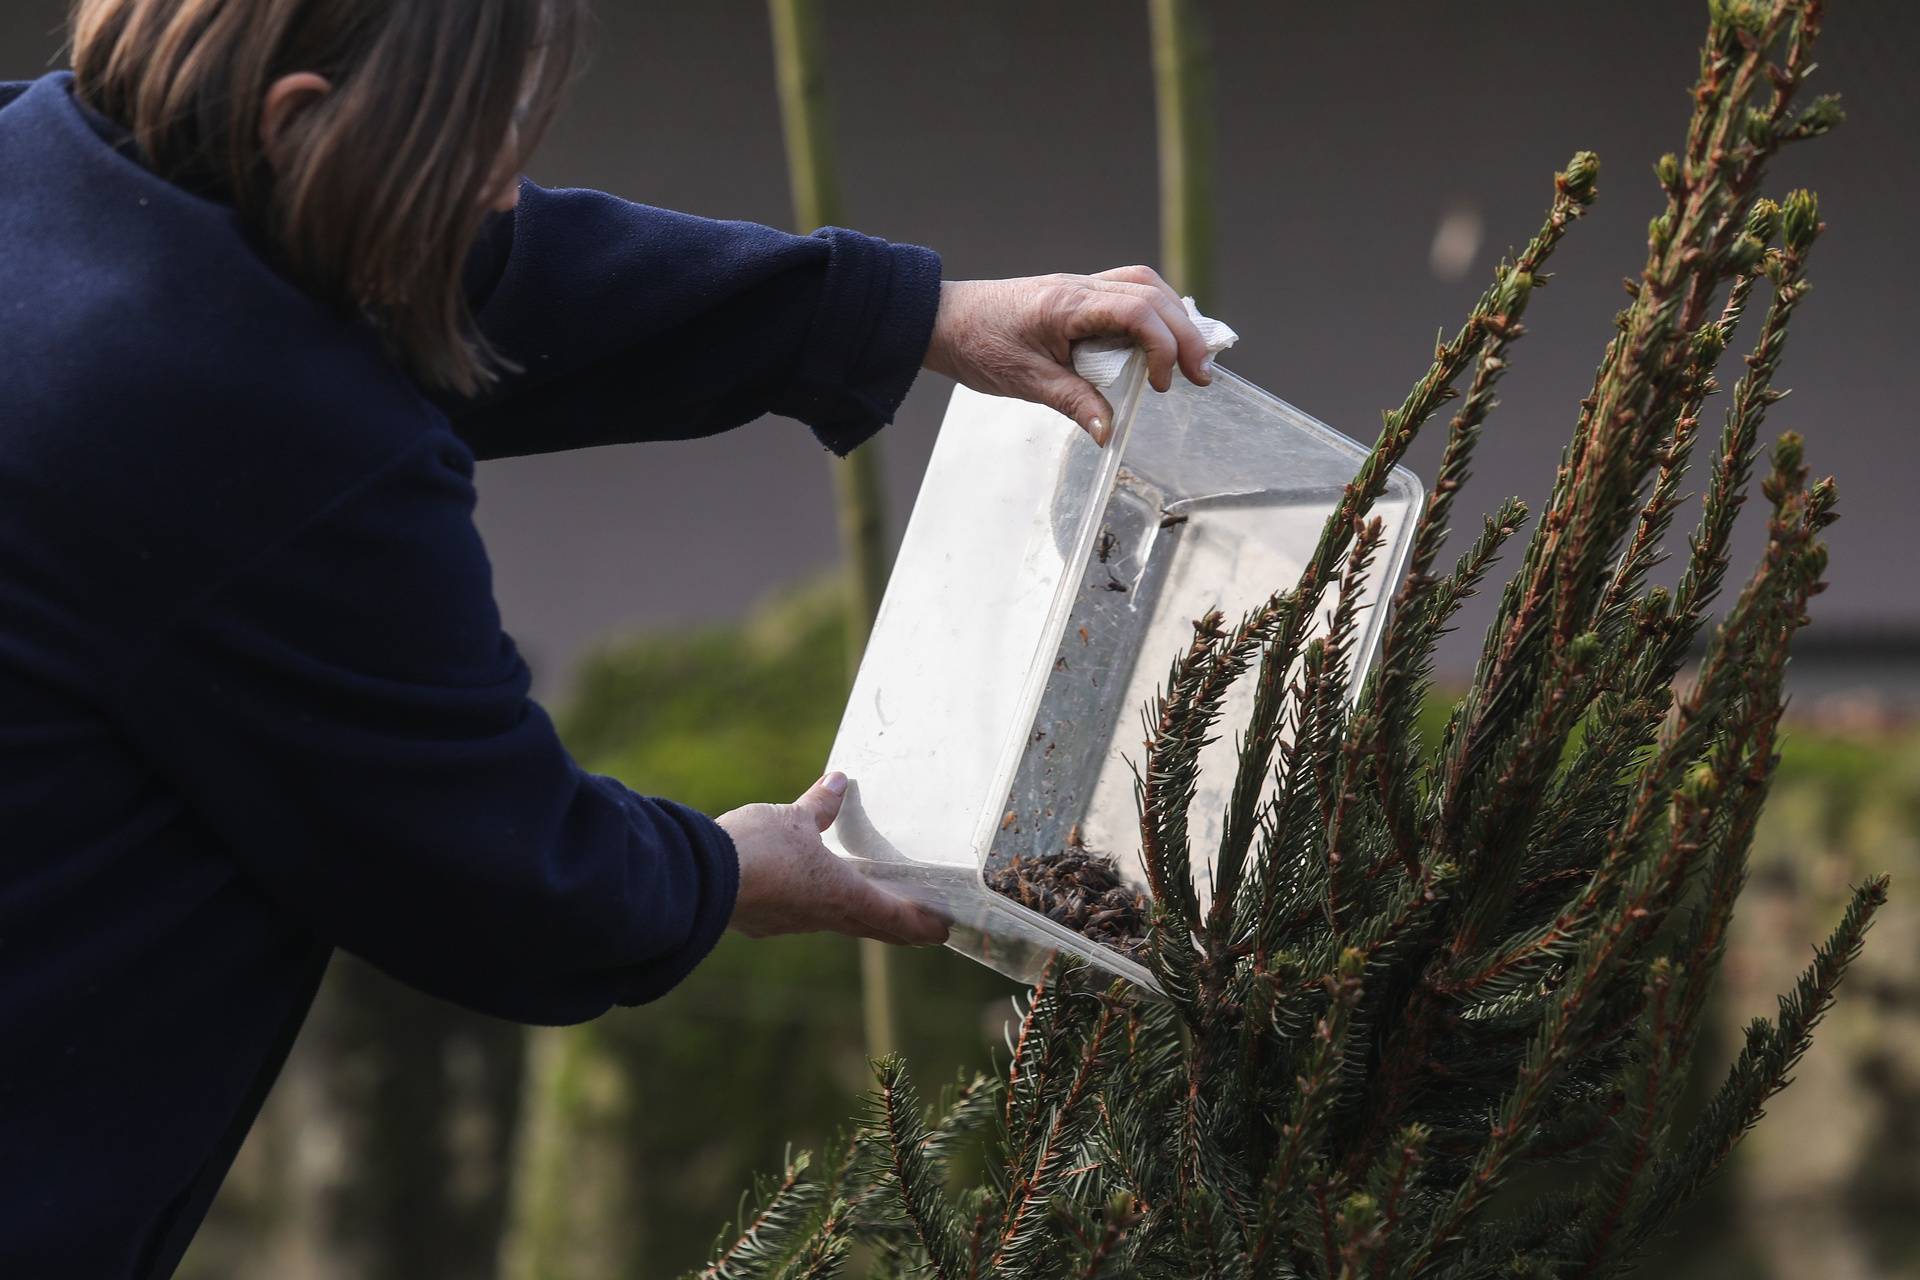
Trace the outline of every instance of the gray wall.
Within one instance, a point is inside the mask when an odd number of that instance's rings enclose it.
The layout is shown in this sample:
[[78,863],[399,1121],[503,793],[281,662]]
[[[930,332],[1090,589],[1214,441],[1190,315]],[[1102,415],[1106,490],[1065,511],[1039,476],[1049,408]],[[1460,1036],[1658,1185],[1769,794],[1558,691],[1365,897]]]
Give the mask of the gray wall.
[[[1436,329],[1457,325],[1497,255],[1536,227],[1554,168],[1580,146],[1601,152],[1602,203],[1562,248],[1553,288],[1537,296],[1468,504],[1475,511],[1509,493],[1541,497],[1620,300],[1619,277],[1637,271],[1657,195],[1648,163],[1679,144],[1705,4],[1664,0],[1282,3],[1210,3],[1218,65],[1221,283],[1202,303],[1244,335],[1229,365],[1348,433],[1367,437],[1424,365]],[[937,246],[953,278],[1098,268],[1155,257],[1152,103],[1143,4],[832,0],[827,34],[850,223],[868,232]],[[1816,295],[1803,310],[1784,379],[1797,390],[1774,421],[1806,432],[1815,465],[1840,475],[1846,518],[1833,530],[1833,590],[1820,601],[1815,636],[1920,630],[1914,400],[1902,385],[1911,346],[1918,109],[1906,82],[1920,39],[1920,12],[1900,0],[1854,0],[1835,6],[1821,54],[1823,87],[1845,92],[1854,121],[1777,163],[1774,185],[1817,187],[1833,231],[1815,258]],[[756,598],[834,563],[827,456],[792,422],[768,420],[714,441],[633,447],[491,464],[483,469],[481,513],[506,618],[553,693],[582,647],[624,629],[734,616]],[[788,209],[763,5],[756,0],[601,1],[593,59],[533,176],[702,213],[784,223]],[[910,502],[949,388],[925,375],[885,438],[897,529]],[[58,0],[7,0],[0,18],[0,76],[34,75],[55,54]],[[1441,279],[1428,260],[1436,224],[1451,209],[1478,214],[1488,235],[1465,278]],[[1464,666],[1482,621],[1468,618],[1448,662]],[[1426,441],[1413,462],[1429,473],[1438,441]],[[634,387],[634,413],[646,413],[647,388]]]

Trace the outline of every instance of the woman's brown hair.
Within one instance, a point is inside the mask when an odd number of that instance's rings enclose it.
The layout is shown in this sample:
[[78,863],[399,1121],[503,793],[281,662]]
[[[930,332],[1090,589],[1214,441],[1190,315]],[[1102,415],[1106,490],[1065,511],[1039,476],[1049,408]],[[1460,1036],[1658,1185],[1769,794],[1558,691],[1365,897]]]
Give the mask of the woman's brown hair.
[[[233,203],[247,224],[275,248],[289,273],[314,295],[370,318],[409,373],[433,390],[471,396],[490,382],[495,359],[475,330],[461,289],[465,261],[504,177],[517,172],[551,119],[572,66],[585,0],[73,0],[70,25],[75,90],[87,104],[129,129],[144,161],[162,177]],[[261,109],[268,89],[280,76],[313,71],[331,82],[332,91],[293,117],[268,164],[261,138]]]

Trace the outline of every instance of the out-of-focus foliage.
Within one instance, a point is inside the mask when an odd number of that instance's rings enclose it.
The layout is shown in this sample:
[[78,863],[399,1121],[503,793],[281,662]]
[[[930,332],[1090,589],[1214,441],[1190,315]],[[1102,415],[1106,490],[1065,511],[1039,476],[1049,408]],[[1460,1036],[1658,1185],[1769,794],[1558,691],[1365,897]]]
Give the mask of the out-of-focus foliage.
[[[685,984],[654,1005],[616,1012],[584,1027],[534,1033],[507,1271],[519,1280],[595,1280],[675,1274],[701,1260],[752,1171],[778,1162],[788,1144],[820,1146],[850,1117],[866,1083],[855,945],[845,938],[818,936],[750,941],[730,934]],[[793,799],[819,775],[844,701],[844,611],[831,584],[776,602],[745,623],[642,638],[600,654],[586,664],[561,731],[581,763],[649,794],[667,795],[713,814],[753,801]],[[938,1078],[985,1064],[1013,987],[943,948],[895,954],[903,1045]]]
[[741,623],[646,635],[593,655],[582,665],[573,697],[558,721],[567,746],[586,768],[616,776],[639,790],[671,797],[713,815],[755,801],[792,799],[821,771],[845,697],[845,671],[838,589],[828,583],[776,601]]
[[[1796,1073],[1796,1086],[1777,1097],[1735,1161],[1714,1249],[1692,1249],[1702,1277],[1766,1276],[1858,1280],[1920,1276],[1920,907],[1912,888],[1920,883],[1920,731],[1835,732],[1811,727],[1787,733],[1779,774],[1752,849],[1752,879],[1732,936],[1717,998],[1722,1040],[1733,1045],[1747,1019],[1771,1012],[1772,992],[1805,960],[1808,946],[1847,897],[1847,886],[1870,873],[1890,874],[1897,888],[1822,1035]],[[1747,1266],[1733,1265],[1735,1238]]]

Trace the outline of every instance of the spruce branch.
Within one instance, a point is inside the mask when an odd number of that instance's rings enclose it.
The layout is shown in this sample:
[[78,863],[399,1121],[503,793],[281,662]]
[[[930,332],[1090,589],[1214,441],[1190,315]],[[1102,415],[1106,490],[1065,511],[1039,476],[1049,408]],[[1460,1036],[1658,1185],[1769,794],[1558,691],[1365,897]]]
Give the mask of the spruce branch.
[[829,1206],[823,1219],[788,1268],[781,1273],[781,1280],[833,1280],[841,1274],[852,1246],[850,1206],[843,1201],[835,1201]]
[[1628,604],[1642,593],[1648,571],[1656,564],[1662,542],[1680,502],[1679,487],[1690,462],[1704,401],[1715,388],[1713,370],[1736,328],[1755,278],[1749,274],[1735,278],[1719,323],[1704,327],[1695,335],[1673,426],[1661,448],[1657,459],[1659,468],[1653,491],[1642,508],[1636,529],[1605,591],[1597,613],[1603,625],[1620,616]]
[[1382,1159],[1376,1163],[1367,1180],[1370,1196],[1377,1209],[1364,1250],[1352,1259],[1348,1269],[1352,1275],[1378,1277],[1391,1274],[1392,1250],[1398,1242],[1396,1232],[1407,1216],[1414,1186],[1431,1132],[1418,1124],[1406,1127]]
[[1039,1211],[1053,1192],[1064,1168],[1096,1116],[1089,1105],[1114,1035],[1121,1007],[1111,1000],[1103,1004],[1078,1053],[1074,1071],[1063,1090],[1048,1098],[1044,1121],[1036,1137],[1023,1144],[1024,1159],[1009,1166],[1015,1177],[1006,1194],[1007,1209],[1000,1223],[989,1266],[1014,1277],[1022,1274],[1021,1268],[1041,1259],[1045,1220]]
[[[1494,388],[1507,367],[1506,349],[1525,331],[1519,322],[1534,283],[1532,275],[1503,266],[1496,287],[1497,305],[1484,322],[1488,338],[1479,355],[1475,374],[1459,410],[1449,423],[1447,440],[1431,491],[1414,534],[1406,577],[1394,600],[1378,659],[1381,676],[1375,683],[1372,707],[1384,726],[1394,721],[1393,711],[1404,708],[1410,672],[1404,662],[1427,651],[1417,634],[1434,611],[1430,601],[1438,585],[1432,576],[1433,565],[1450,531],[1450,515],[1456,494],[1470,477],[1470,462],[1489,414],[1497,403]],[[1563,173],[1553,211],[1567,219],[1578,216],[1587,206],[1567,196]]]
[[[1810,193],[1796,192],[1787,203],[1813,220],[1811,230],[1802,229],[1787,247],[1766,257],[1763,270],[1775,288],[1759,336],[1746,361],[1747,371],[1735,386],[1722,429],[1719,450],[1698,529],[1692,539],[1689,562],[1675,594],[1675,617],[1693,621],[1716,594],[1727,567],[1727,548],[1751,470],[1758,434],[1768,408],[1785,396],[1771,386],[1783,354],[1792,314],[1809,289],[1805,275],[1806,256],[1821,228],[1817,218],[1817,201]],[[1678,632],[1669,643],[1681,648],[1692,641],[1692,630]]]
[[[1196,696],[1190,704],[1206,718],[1204,724],[1186,723],[1168,713],[1181,703],[1175,690],[1220,688],[1247,669],[1251,647],[1271,638],[1277,622],[1283,649],[1299,644],[1298,630],[1314,612],[1337,564],[1347,551],[1352,537],[1425,421],[1453,394],[1453,384],[1480,352],[1494,329],[1510,330],[1510,312],[1523,305],[1526,292],[1543,281],[1541,269],[1570,224],[1594,199],[1599,160],[1591,152],[1580,152],[1555,179],[1556,196],[1544,225],[1508,269],[1485,291],[1457,335],[1436,346],[1433,362],[1399,408],[1385,414],[1381,435],[1329,518],[1296,586],[1251,613],[1219,655],[1199,640],[1221,638],[1202,634],[1168,679],[1168,695],[1158,700],[1151,721],[1147,776],[1141,788],[1143,848],[1157,898],[1163,891],[1179,895],[1175,919],[1191,918],[1190,857],[1185,845],[1185,807],[1191,803],[1191,787],[1183,783],[1189,752],[1194,759],[1219,702]],[[1171,743],[1165,771],[1155,771],[1155,742]],[[1222,620],[1212,614],[1201,622],[1216,633]]]
[[1053,1127],[1054,1114],[1066,1094],[1084,1086],[1078,1074],[1068,1075],[1070,1069],[1080,1066],[1079,1044],[1095,1006],[1078,988],[1079,966],[1062,960],[1052,961],[1029,997],[1009,1066],[1005,1096],[1006,1157],[1010,1170],[1031,1169],[1035,1163],[1035,1153]]
[[757,1210],[749,1217],[743,1204],[738,1220],[742,1224],[737,1237],[719,1248],[708,1265],[695,1274],[698,1280],[770,1280],[801,1246],[804,1231],[815,1224],[809,1222],[821,1196],[818,1185],[804,1180],[811,1156],[803,1152],[791,1159],[778,1179],[756,1188]]
[[974,1073],[943,1090],[936,1111],[938,1117],[926,1146],[929,1157],[936,1159],[947,1159],[957,1148],[977,1139],[992,1128],[1002,1096],[1002,1082],[997,1078]]
[[1415,793],[1416,764],[1411,746],[1419,704],[1431,691],[1434,650],[1456,612],[1476,591],[1506,542],[1516,533],[1529,514],[1524,502],[1511,498],[1485,520],[1481,534],[1443,578],[1417,602],[1403,596],[1396,604],[1396,621],[1417,605],[1424,615],[1406,625],[1400,651],[1417,655],[1377,667],[1375,690],[1368,722],[1379,801],[1391,840],[1391,852],[1411,875],[1422,875],[1423,836]]
[[1255,1277],[1270,1273],[1261,1269],[1285,1245],[1296,1215],[1288,1212],[1289,1199],[1317,1161],[1325,1129],[1335,1100],[1334,1086],[1344,1061],[1348,1028],[1353,1010],[1360,1000],[1364,958],[1351,950],[1342,957],[1339,970],[1326,981],[1328,1002],[1325,1014],[1319,1019],[1298,1081],[1293,1108],[1279,1131],[1280,1143],[1261,1179],[1260,1203],[1249,1255],[1249,1267]]
[[1116,1256],[1120,1246],[1142,1215],[1137,1203],[1122,1194],[1108,1204],[1099,1236],[1091,1238],[1082,1235],[1078,1241],[1083,1251],[1080,1268],[1077,1273],[1078,1280],[1100,1280],[1104,1276],[1119,1274],[1115,1268]]
[[884,1143],[894,1201],[936,1280],[962,1280],[966,1272],[960,1241],[963,1236],[952,1205],[946,1199],[943,1170],[925,1149],[930,1136],[918,1096],[902,1063],[896,1055],[875,1062],[877,1091],[872,1101],[868,1125]]
[[1197,781],[1198,761],[1233,675],[1229,655],[1256,641],[1256,620],[1251,614],[1230,640],[1223,629],[1224,619],[1217,609],[1194,623],[1194,640],[1172,667],[1163,692],[1156,697],[1148,717],[1144,773],[1136,773],[1135,788],[1139,811],[1143,861],[1158,911],[1164,912],[1174,931],[1186,936],[1198,925],[1198,907],[1193,884],[1187,820]]
[[1360,736],[1342,733],[1352,662],[1352,648],[1365,579],[1384,537],[1384,523],[1376,517],[1362,523],[1355,531],[1329,623],[1324,650],[1329,660],[1315,697],[1314,720],[1325,743],[1306,763],[1316,774],[1332,780],[1322,796],[1320,822],[1325,841],[1327,914],[1334,933],[1340,933],[1342,907],[1355,874],[1367,870],[1352,848],[1366,770],[1372,758]]
[[[1538,681],[1541,655],[1555,653],[1591,622],[1605,562],[1630,525],[1631,496],[1640,492],[1655,461],[1658,425],[1671,419],[1691,347],[1721,279],[1738,274],[1750,250],[1729,254],[1749,219],[1755,185],[1780,140],[1775,134],[1737,144],[1729,135],[1763,78],[1775,85],[1769,119],[1779,117],[1811,68],[1808,55],[1818,28],[1818,5],[1776,0],[1757,24],[1715,19],[1699,83],[1687,157],[1664,212],[1650,231],[1648,261],[1579,423],[1552,500],[1534,536],[1523,571],[1504,602],[1478,675],[1468,740],[1482,743],[1512,731],[1506,721],[1528,698],[1512,689]],[[1445,808],[1458,816],[1460,769],[1450,775]],[[1785,61],[1774,65],[1766,55],[1788,30]]]
[[1811,1044],[1813,1031],[1833,1003],[1838,986],[1860,951],[1873,916],[1887,901],[1888,879],[1880,875],[1855,888],[1841,919],[1789,993],[1780,996],[1778,1017],[1772,1023],[1760,1018],[1748,1027],[1745,1045],[1721,1087],[1693,1127],[1687,1141],[1661,1161],[1651,1202],[1654,1212],[1636,1231],[1637,1240],[1645,1240],[1673,1206],[1691,1198],[1724,1160],[1742,1135],[1760,1119],[1765,1103],[1789,1083],[1792,1071]]
[[1215,862],[1214,900],[1208,932],[1218,946],[1235,918],[1235,899],[1252,842],[1261,825],[1259,807],[1277,744],[1287,729],[1286,713],[1295,703],[1288,696],[1295,691],[1289,680],[1297,656],[1298,634],[1284,617],[1275,637],[1263,645],[1255,683],[1253,705],[1241,743],[1235,779],[1223,817],[1222,836]]
[[[1692,793],[1678,786],[1678,773],[1699,755],[1701,733],[1748,653],[1748,628],[1757,615],[1770,612],[1797,623],[1825,561],[1803,514],[1805,471],[1792,444],[1779,451],[1769,487],[1777,509],[1768,550],[1708,653],[1700,676],[1654,761],[1644,770],[1636,802],[1577,904],[1527,945],[1533,949],[1585,934],[1520,1064],[1517,1080],[1507,1095],[1471,1172],[1437,1215],[1417,1256],[1415,1271],[1458,1243],[1458,1235],[1524,1147],[1538,1112],[1600,1013],[1596,997],[1679,893],[1694,844],[1684,836],[1690,825],[1681,821],[1656,856],[1644,859],[1661,798],[1672,794],[1685,815],[1703,813],[1710,799],[1699,782]],[[1589,919],[1604,907],[1607,916],[1589,930]]]
[[1646,1017],[1640,1029],[1639,1048],[1623,1078],[1624,1110],[1617,1122],[1616,1134],[1603,1157],[1604,1177],[1570,1231],[1575,1246],[1568,1252],[1580,1260],[1579,1276],[1604,1275],[1615,1258],[1616,1234],[1620,1225],[1644,1212],[1650,1167],[1665,1131],[1665,1121],[1684,1078],[1679,1061],[1673,967],[1663,959],[1653,965],[1645,985]]
[[[1674,596],[1650,594],[1616,639],[1604,681],[1618,689],[1618,698],[1604,704],[1552,810],[1563,815],[1560,825],[1541,839],[1546,846],[1559,844],[1569,824],[1603,807],[1620,769],[1651,741],[1669,704],[1666,692],[1703,624],[1705,611],[1724,579],[1733,524],[1743,504],[1760,428],[1768,408],[1785,394],[1772,388],[1793,311],[1806,291],[1805,257],[1818,233],[1817,204],[1807,195],[1792,198],[1806,222],[1789,248],[1767,254],[1761,269],[1776,285],[1762,328],[1728,408],[1697,531],[1690,538],[1688,562]],[[1780,231],[1784,211],[1771,201],[1759,201],[1748,218],[1746,235],[1757,243],[1773,239]],[[1748,277],[1736,281],[1720,322],[1704,337],[1709,347],[1729,339],[1746,302]],[[1622,577],[1631,577],[1634,567],[1623,564]]]
[[[1799,487],[1805,478],[1796,442],[1787,440],[1769,482],[1777,503],[1765,555],[1711,646],[1690,694],[1681,704],[1653,758],[1642,767],[1631,802],[1583,892],[1558,914],[1552,925],[1524,945],[1534,952],[1572,938],[1590,914],[1614,896],[1614,888],[1639,873],[1638,896],[1628,894],[1636,910],[1646,913],[1678,892],[1675,860],[1688,851],[1677,838],[1668,842],[1667,852],[1653,872],[1641,865],[1663,810],[1663,800],[1675,795],[1682,775],[1699,756],[1753,653],[1751,629],[1756,620],[1777,616],[1798,627],[1808,598],[1818,590],[1825,552],[1813,538],[1819,526],[1805,518],[1808,494]],[[1782,646],[1792,633],[1789,628],[1776,638]]]

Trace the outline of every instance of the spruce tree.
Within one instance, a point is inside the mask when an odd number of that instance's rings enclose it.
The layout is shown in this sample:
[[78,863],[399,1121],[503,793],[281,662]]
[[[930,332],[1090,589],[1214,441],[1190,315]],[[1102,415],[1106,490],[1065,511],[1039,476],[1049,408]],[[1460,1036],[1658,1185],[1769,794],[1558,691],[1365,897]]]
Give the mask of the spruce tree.
[[[1598,1276],[1629,1270],[1671,1211],[1698,1191],[1790,1076],[1887,890],[1882,878],[1862,886],[1772,1020],[1759,1019],[1705,1107],[1682,1113],[1704,1011],[1777,755],[1787,654],[1827,563],[1820,533],[1835,517],[1834,482],[1811,479],[1798,436],[1781,435],[1765,460],[1766,547],[1742,585],[1722,600],[1732,526],[1750,488],[1782,351],[1822,226],[1812,193],[1759,198],[1765,168],[1783,146],[1824,133],[1842,118],[1836,98],[1801,103],[1823,0],[1713,0],[1685,144],[1654,166],[1665,200],[1546,503],[1503,590],[1473,678],[1434,750],[1415,735],[1438,640],[1529,518],[1517,499],[1500,504],[1452,566],[1438,560],[1528,303],[1563,235],[1596,197],[1597,159],[1580,152],[1558,176],[1544,225],[1494,280],[1385,425],[1300,577],[1243,618],[1202,617],[1151,708],[1139,771],[1140,841],[1154,905],[1146,952],[1164,1001],[1058,960],[1026,1001],[1003,1072],[964,1084],[928,1111],[898,1059],[882,1059],[866,1119],[819,1167],[796,1159],[700,1274],[708,1280],[836,1276],[859,1244],[878,1275],[967,1279]],[[1391,469],[1444,403],[1458,402],[1372,674],[1351,689],[1353,621],[1382,526],[1368,514]],[[1202,747],[1216,736],[1225,691],[1239,680],[1256,690],[1203,905],[1188,822]],[[1673,587],[1648,584],[1673,537],[1688,474],[1699,474],[1703,498]],[[1749,348],[1710,445],[1700,439],[1717,366],[1745,323]],[[985,1174],[957,1197],[950,1188],[956,1151],[985,1151]]]

